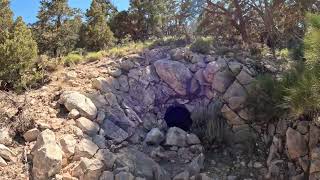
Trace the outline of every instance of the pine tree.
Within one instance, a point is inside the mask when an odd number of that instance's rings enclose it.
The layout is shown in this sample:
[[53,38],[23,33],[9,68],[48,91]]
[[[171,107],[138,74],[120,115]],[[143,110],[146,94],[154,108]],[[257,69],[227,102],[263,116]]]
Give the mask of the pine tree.
[[79,10],[68,7],[68,0],[41,0],[41,4],[40,9],[37,16],[38,20],[33,26],[34,34],[37,40],[38,45],[41,53],[45,53],[54,56],[58,56],[66,54],[74,49],[76,44],[79,39],[79,31],[82,23],[81,18],[79,14]]
[[10,30],[10,33],[7,39],[5,39],[4,43],[0,44],[0,78],[3,82],[12,86],[18,86],[21,82],[21,78],[30,68],[33,64],[33,62],[37,56],[37,44],[33,39],[31,31],[26,25],[23,21],[21,17],[18,17]]
[[8,0],[0,0],[0,44],[3,43],[6,38],[7,35],[8,37],[8,32],[11,27],[13,24],[13,14],[10,8],[10,1]]
[[109,14],[112,7],[110,2],[108,1],[97,0],[93,0],[90,8],[87,12],[86,14],[87,20],[87,25],[85,35],[85,42],[87,49],[92,50],[100,50],[112,45],[114,41],[113,33],[112,32],[109,27],[107,23],[107,17],[111,14]]

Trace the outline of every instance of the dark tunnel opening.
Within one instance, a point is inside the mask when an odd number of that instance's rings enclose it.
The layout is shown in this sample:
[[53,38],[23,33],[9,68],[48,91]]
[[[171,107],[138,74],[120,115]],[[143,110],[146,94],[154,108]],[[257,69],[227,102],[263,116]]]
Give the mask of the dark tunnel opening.
[[187,108],[181,105],[178,105],[174,106],[170,106],[166,111],[165,116],[164,118],[166,122],[168,127],[177,127],[182,129],[185,131],[189,131],[191,127],[192,123],[191,114]]

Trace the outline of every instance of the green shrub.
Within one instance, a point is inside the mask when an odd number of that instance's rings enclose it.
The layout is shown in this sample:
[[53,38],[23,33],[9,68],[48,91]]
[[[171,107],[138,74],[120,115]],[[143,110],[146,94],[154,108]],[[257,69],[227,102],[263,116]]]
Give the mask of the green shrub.
[[14,24],[11,31],[5,39],[3,43],[0,44],[0,78],[5,86],[17,89],[21,87],[22,76],[30,71],[34,63],[37,56],[37,46],[36,42],[32,38],[31,30],[26,26],[21,17],[19,17]]
[[63,60],[63,64],[66,66],[70,66],[75,65],[79,63],[84,60],[83,56],[82,56],[78,54],[68,54],[67,56],[62,59]]
[[191,44],[190,49],[191,51],[204,54],[208,54],[210,51],[213,43],[213,39],[210,37],[200,37],[202,38],[198,38]]
[[99,52],[91,52],[89,53],[85,56],[86,60],[86,61],[91,62],[99,60],[103,58],[104,56],[103,52],[101,51]]
[[305,57],[307,59],[307,63],[311,69],[316,63],[319,64],[320,62],[320,14],[308,14],[307,17],[308,26],[308,30],[306,34],[304,39]]
[[206,107],[199,107],[194,110],[191,116],[193,122],[191,130],[204,142],[211,143],[215,141],[220,142],[224,141],[224,131],[227,125],[226,124],[221,114],[221,108],[223,104],[220,100],[217,100],[210,104]]

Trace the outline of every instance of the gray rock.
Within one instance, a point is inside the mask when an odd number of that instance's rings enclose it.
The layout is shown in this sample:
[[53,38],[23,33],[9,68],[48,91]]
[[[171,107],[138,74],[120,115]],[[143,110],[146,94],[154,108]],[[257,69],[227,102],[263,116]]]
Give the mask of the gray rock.
[[45,130],[38,136],[37,141],[34,147],[33,156],[33,162],[32,173],[35,180],[45,180],[50,178],[59,173],[62,167],[62,155],[63,153],[61,149],[57,144],[55,140],[55,136],[53,132],[50,130]]
[[227,102],[228,102],[230,108],[234,110],[238,110],[244,107],[244,106],[246,102],[247,97],[247,93],[245,89],[237,82],[235,81],[227,90],[225,94],[223,95],[223,99]]
[[214,76],[217,72],[226,68],[227,64],[225,60],[223,59],[219,59],[218,61],[214,61],[209,63],[206,67],[203,72],[204,77],[208,83],[209,82],[212,83],[214,78]]
[[76,125],[85,133],[89,135],[94,135],[98,133],[99,129],[99,125],[96,123],[84,117],[82,117],[76,120]]
[[0,157],[1,157],[6,160],[9,161],[15,161],[16,154],[7,147],[5,145],[1,144],[0,145]]
[[187,171],[183,171],[185,172],[182,172],[177,175],[172,179],[174,180],[189,180],[189,172]]
[[196,175],[200,173],[200,172],[204,167],[204,161],[205,159],[204,154],[200,154],[200,155],[193,159],[191,163],[188,166],[188,170],[190,174],[190,176]]
[[130,172],[134,175],[138,177],[144,177],[148,180],[166,180],[170,179],[170,177],[168,173],[158,164],[152,159],[143,153],[139,151],[133,149],[127,148],[123,149],[121,149],[118,155],[116,162],[117,167],[128,167]]
[[114,180],[114,176],[113,172],[108,171],[104,171],[100,177],[100,179],[98,180]]
[[79,179],[86,180],[98,180],[102,173],[104,165],[100,160],[96,159],[90,159],[83,157],[80,159],[80,163],[72,169],[72,175],[79,178]]
[[60,139],[60,143],[62,150],[67,158],[68,158],[73,155],[75,151],[75,147],[77,143],[76,139],[71,134],[67,134],[65,135]]
[[177,146],[182,147],[186,146],[187,142],[186,141],[187,137],[187,133],[183,130],[179,128],[175,127],[171,127],[170,129],[169,127],[166,137],[165,145],[172,146]]
[[134,177],[131,173],[127,172],[123,172],[125,171],[121,172],[117,174],[116,173],[115,180],[134,180]]
[[128,133],[118,126],[111,121],[107,119],[106,119],[103,124],[102,127],[105,131],[105,136],[119,143],[123,142],[125,140],[129,137]]
[[145,141],[147,144],[154,145],[159,145],[164,139],[164,135],[160,130],[159,128],[153,128],[147,135]]
[[78,160],[82,157],[91,158],[95,155],[99,148],[98,147],[95,143],[88,139],[83,139],[76,145],[75,149],[74,160]]
[[68,117],[70,119],[76,119],[80,117],[81,116],[79,111],[75,109],[73,109],[69,112]]
[[289,127],[286,133],[286,143],[288,150],[289,156],[291,159],[295,159],[302,156],[306,155],[308,152],[306,140],[304,138],[299,132]]
[[59,102],[62,104],[70,111],[73,109],[75,109],[79,111],[81,115],[88,118],[92,120],[96,118],[97,114],[97,109],[96,107],[90,99],[78,92],[72,91],[65,91],[60,97],[60,98]]
[[40,133],[40,131],[36,128],[29,130],[23,134],[24,139],[28,142],[30,142],[35,141]]
[[129,88],[128,77],[124,75],[123,75],[118,78],[118,79],[120,86],[120,90],[124,92],[128,92],[129,90]]
[[240,84],[244,85],[248,85],[254,81],[254,79],[255,78],[251,77],[252,76],[248,74],[245,68],[243,69],[242,70],[237,77],[237,79],[240,83]]
[[105,141],[105,137],[104,137],[101,135],[95,135],[92,140],[100,149],[105,149],[106,147]]
[[224,105],[221,110],[223,116],[226,118],[229,125],[242,125],[246,123],[232,110],[226,105]]
[[164,81],[180,95],[184,95],[188,94],[188,84],[191,79],[192,75],[188,68],[183,64],[179,62],[175,61],[163,60],[159,60],[154,63],[156,70],[156,71],[162,80]]
[[97,153],[95,154],[95,158],[100,160],[105,164],[105,168],[108,170],[112,170],[116,159],[116,155],[111,152],[107,149],[99,149]]
[[1,128],[0,131],[0,144],[8,145],[12,144],[12,137],[11,137],[9,132],[9,128]]
[[199,138],[194,134],[187,134],[187,144],[190,145],[200,144],[201,143]]
[[113,91],[111,90],[119,89],[120,87],[119,83],[115,78],[111,77],[103,78],[104,77],[99,77],[97,78],[92,81],[92,85],[95,89],[99,90],[104,93],[111,92]]
[[235,77],[233,76],[232,72],[230,72],[227,68],[226,70],[217,72],[214,76],[212,82],[212,88],[216,90],[221,93],[225,92],[227,88],[231,85]]

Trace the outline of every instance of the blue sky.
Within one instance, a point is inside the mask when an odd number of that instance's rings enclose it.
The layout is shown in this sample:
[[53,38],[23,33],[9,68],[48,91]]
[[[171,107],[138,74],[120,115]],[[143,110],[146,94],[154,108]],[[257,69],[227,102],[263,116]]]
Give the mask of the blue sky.
[[[11,0],[11,7],[15,15],[15,17],[20,16],[22,16],[25,22],[28,23],[32,23],[36,21],[36,17],[39,7],[40,3],[40,0]],[[90,7],[91,0],[69,0],[69,4],[71,7],[78,8],[82,9],[85,13],[85,10]],[[127,9],[129,6],[129,0],[111,0],[117,7],[119,11]]]

